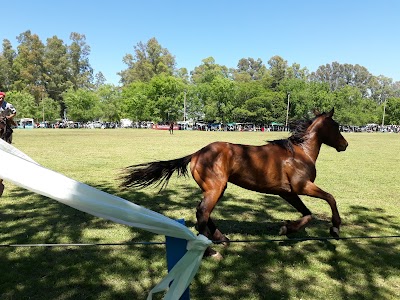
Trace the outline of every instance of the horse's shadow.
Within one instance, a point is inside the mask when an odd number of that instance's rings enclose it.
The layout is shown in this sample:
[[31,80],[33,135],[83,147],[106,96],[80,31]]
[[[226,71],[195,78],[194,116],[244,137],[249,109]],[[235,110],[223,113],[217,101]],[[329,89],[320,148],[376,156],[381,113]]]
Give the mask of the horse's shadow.
[[[278,197],[260,194],[256,210],[249,209],[253,203],[253,199],[242,198],[227,191],[214,212],[218,215],[216,222],[220,229],[229,236],[239,236],[256,240],[281,239],[285,241],[248,242],[232,245],[223,251],[225,259],[218,263],[205,259],[200,276],[196,276],[191,287],[191,293],[197,299],[211,299],[219,296],[228,298],[233,290],[236,299],[291,299],[295,292],[305,298],[315,297],[310,287],[313,281],[313,274],[306,271],[308,278],[303,278],[289,272],[290,268],[308,269],[314,267],[316,262],[325,269],[321,274],[339,283],[339,293],[343,299],[351,297],[347,281],[354,282],[352,272],[369,279],[369,284],[358,298],[374,299],[387,297],[391,292],[379,284],[379,278],[387,278],[400,268],[396,242],[375,240],[368,247],[351,240],[344,243],[333,241],[300,241],[309,236],[308,229],[286,238],[277,236],[283,221],[276,218],[272,212],[296,211]],[[6,248],[0,251],[0,263],[2,267],[2,288],[0,298],[5,299],[43,298],[86,299],[119,299],[144,298],[151,287],[158,283],[160,270],[152,262],[164,260],[165,251],[162,247],[150,248],[143,246],[134,249],[135,257],[131,258],[123,250],[116,251],[112,248],[58,249],[41,248],[18,250],[22,255],[15,256],[14,249]],[[19,188],[14,188],[8,194],[8,198],[27,199],[23,201],[9,201],[2,206],[0,221],[6,225],[0,231],[0,243],[55,243],[67,240],[75,242],[103,242],[101,235],[84,241],[86,229],[100,230],[104,233],[115,228],[112,222],[94,217],[47,198]],[[178,216],[172,212],[179,207],[187,217],[186,225],[195,232],[195,208],[202,196],[196,187],[184,187],[183,196],[179,197],[178,192],[167,189],[157,194],[145,191],[121,191],[109,184],[105,183],[92,186],[173,218]],[[349,213],[361,227],[352,233],[361,235],[373,227],[391,227],[400,233],[400,226],[395,224],[395,217],[382,210],[353,205],[349,209]],[[125,282],[135,282],[135,288],[129,287],[121,291],[111,289],[104,282],[104,268],[115,278],[124,278]],[[327,236],[326,228],[330,226],[329,217],[317,215],[310,226],[314,236]],[[120,242],[139,241],[151,241],[158,238],[155,234],[132,228],[130,239]],[[147,277],[146,284],[142,283],[142,276]],[[242,214],[250,215],[251,219],[243,218]],[[351,271],[345,268],[344,264],[351,266]]]
[[[226,192],[215,208],[214,213],[218,216],[212,218],[219,229],[226,235],[243,235],[259,237],[260,236],[264,237],[268,236],[278,238],[279,230],[286,220],[277,219],[270,212],[293,212],[294,218],[300,217],[300,214],[284,200],[278,196],[261,194],[256,197],[262,197],[262,200],[249,199],[238,197],[230,192]],[[166,189],[152,195],[152,198],[143,190],[136,191],[132,190],[121,192],[124,198],[137,204],[158,212],[167,215],[176,208],[182,209],[188,212],[189,217],[185,222],[186,226],[195,230],[196,224],[196,205],[201,199],[201,193],[197,187],[190,187],[184,186],[185,193],[179,197],[179,202],[170,198],[176,198],[177,192],[173,190]],[[331,221],[328,217],[316,215],[309,226],[322,227],[315,232],[324,236],[331,225]],[[306,228],[287,237],[295,239],[309,237]],[[243,220],[237,220],[237,217],[244,213],[251,215],[251,221]],[[257,209],[250,209],[254,203],[257,203]]]

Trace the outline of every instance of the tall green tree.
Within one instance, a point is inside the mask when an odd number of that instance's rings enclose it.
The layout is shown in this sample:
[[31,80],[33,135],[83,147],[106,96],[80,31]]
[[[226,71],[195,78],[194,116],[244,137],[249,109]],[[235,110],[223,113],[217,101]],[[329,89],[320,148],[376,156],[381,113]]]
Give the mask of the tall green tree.
[[272,92],[268,89],[265,89],[262,82],[259,80],[253,80],[251,81],[235,81],[235,88],[236,90],[235,97],[232,102],[233,107],[232,114],[232,121],[241,122],[255,122],[259,124],[264,122],[270,118],[271,107],[270,106],[270,98],[266,95]]
[[43,62],[44,70],[44,85],[45,89],[44,92],[51,98],[61,104],[62,100],[62,93],[72,87],[71,77],[72,78],[70,71],[72,67],[68,58],[67,47],[63,42],[63,41],[56,36],[52,37],[47,39],[47,41],[44,52],[44,58]]
[[186,120],[192,119],[193,121],[203,120],[205,116],[204,115],[204,104],[200,96],[199,88],[195,85],[189,84],[184,87],[183,96],[185,101],[186,98]]
[[282,81],[279,87],[279,92],[276,99],[280,99],[280,101],[277,101],[276,106],[281,109],[281,115],[285,117],[279,121],[275,120],[281,123],[286,123],[286,117],[287,109],[289,109],[288,118],[288,122],[291,122],[292,119],[301,119],[305,117],[309,111],[316,107],[314,101],[310,97],[310,91],[325,90],[324,86],[316,84],[314,88],[311,83],[311,85],[305,80],[294,77],[289,76],[288,78]]
[[331,91],[335,91],[342,88],[347,85],[357,87],[361,92],[364,97],[368,97],[371,91],[370,88],[370,84],[373,76],[366,68],[359,65],[345,64],[341,64],[337,62],[333,62],[333,63],[320,66],[317,70],[310,75],[311,80],[319,82],[324,82],[329,84]]
[[238,61],[237,67],[233,72],[233,76],[235,81],[244,81],[244,82],[252,80],[259,80],[266,74],[267,70],[266,66],[265,66],[260,58],[256,60],[252,58],[243,58]]
[[72,42],[68,48],[68,56],[70,64],[70,68],[71,78],[72,85],[75,90],[82,88],[93,89],[93,69],[90,64],[89,59],[90,51],[91,51],[90,47],[86,42],[86,35],[73,32],[70,35],[70,39]]
[[126,54],[123,59],[123,61],[129,68],[118,73],[121,77],[121,84],[126,85],[137,81],[148,82],[155,76],[164,73],[170,75],[174,74],[176,66],[175,58],[167,49],[162,47],[154,37],[146,43],[139,42],[135,47],[134,45],[135,54]]
[[13,85],[13,88],[19,91],[27,91],[34,96],[36,103],[39,103],[45,89],[44,68],[44,52],[45,46],[36,34],[32,34],[30,30],[28,30],[18,36],[17,39],[19,43],[18,50],[18,55],[14,61],[13,68],[17,78]]
[[269,124],[274,121],[283,122],[284,120],[284,110],[285,108],[282,101],[281,101],[279,93],[272,91],[265,91],[264,93],[258,96],[251,98],[247,100],[240,106],[234,108],[232,113],[233,117],[232,120],[238,122],[250,122],[255,123],[261,125],[265,125]]
[[141,82],[137,82],[133,82],[123,87],[121,95],[122,97],[120,109],[121,113],[121,118],[127,118],[131,119],[136,122],[141,121],[147,121],[153,119],[154,102],[149,98],[149,91],[150,87],[148,83]]
[[190,80],[189,75],[187,68],[182,68],[178,69],[175,73],[175,77],[176,75],[177,77],[182,79],[185,83],[189,83]]
[[99,72],[95,74],[95,78],[94,87],[97,89],[106,84],[106,80],[107,81],[105,77],[102,72]]
[[272,86],[273,89],[276,89],[282,81],[286,78],[288,65],[286,60],[285,60],[281,57],[276,55],[276,56],[271,57],[269,61],[268,62],[270,73],[273,79]]
[[387,103],[385,111],[385,124],[398,125],[400,125],[400,98],[396,97],[392,97],[388,99],[387,98]]
[[204,104],[204,109],[205,119],[211,121],[213,120],[224,123],[231,121],[233,120],[232,112],[234,108],[233,102],[236,95],[237,90],[233,81],[227,78],[221,76],[217,76],[209,83],[205,83],[201,84],[201,97]]
[[119,89],[113,85],[108,84],[106,85],[102,85],[97,89],[96,94],[98,95],[99,99],[100,110],[102,111],[101,119],[105,121],[114,121],[116,122],[120,120],[120,112],[121,94]]
[[63,94],[63,97],[66,108],[66,115],[69,120],[84,122],[98,120],[102,115],[99,96],[93,91],[86,89],[81,88],[77,90],[70,89]]
[[17,111],[16,119],[18,120],[22,118],[33,118],[37,117],[38,111],[38,106],[34,98],[29,92],[25,91],[15,91],[11,92],[7,92],[7,101],[13,104]]
[[164,74],[159,74],[161,75],[154,76],[149,83],[149,97],[154,103],[156,121],[171,121],[183,120],[184,98],[184,91],[185,85],[182,79],[170,75]]
[[393,97],[395,97],[400,98],[400,81],[395,81],[397,82],[394,82],[392,86],[393,90]]
[[48,121],[52,122],[60,118],[60,103],[48,97],[44,97],[40,102],[38,106],[37,104],[37,110],[34,116],[34,118],[38,121]]
[[233,104],[236,108],[237,107],[241,106],[243,103],[249,99],[263,95],[263,94],[268,90],[264,87],[262,82],[257,80],[258,81],[252,80],[254,81],[247,81],[249,82],[243,81],[239,82],[235,81],[235,85],[236,91],[235,99],[233,99]]
[[374,77],[373,77],[370,84],[370,89],[371,97],[374,101],[380,105],[382,105],[389,98],[394,96],[395,94],[393,87],[393,80],[390,78],[389,78],[382,75]]
[[228,78],[229,76],[229,71],[227,67],[225,66],[220,65],[216,63],[214,58],[213,57],[209,57],[202,60],[202,64],[201,65],[194,68],[194,69],[191,73],[191,79],[194,84],[209,83],[213,81],[216,77],[221,77]]
[[309,75],[309,70],[306,68],[301,68],[300,64],[294,63],[292,65],[287,68],[286,77],[289,79],[300,79],[305,81],[308,80],[310,73]]
[[6,39],[4,39],[2,45],[2,51],[0,54],[0,90],[5,91],[7,91],[11,89],[12,85],[15,80],[15,75],[13,72],[13,67],[14,61],[17,55],[15,50],[13,49],[10,41]]
[[355,87],[348,85],[334,92],[335,98],[334,104],[335,110],[335,117],[338,122],[345,125],[362,125],[363,121],[363,106],[362,95],[360,91]]

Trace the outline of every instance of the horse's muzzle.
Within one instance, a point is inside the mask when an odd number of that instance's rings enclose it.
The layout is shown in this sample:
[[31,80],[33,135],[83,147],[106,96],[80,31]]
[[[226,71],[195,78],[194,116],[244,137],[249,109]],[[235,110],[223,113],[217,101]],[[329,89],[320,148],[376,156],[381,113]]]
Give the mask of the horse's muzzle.
[[336,147],[337,152],[341,152],[346,150],[348,146],[348,143],[345,139],[343,142],[338,145],[338,147]]

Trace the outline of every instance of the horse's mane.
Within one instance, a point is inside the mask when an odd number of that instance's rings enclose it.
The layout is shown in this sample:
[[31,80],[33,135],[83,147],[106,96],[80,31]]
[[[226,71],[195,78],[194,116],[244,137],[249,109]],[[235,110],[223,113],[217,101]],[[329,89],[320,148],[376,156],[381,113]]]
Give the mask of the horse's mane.
[[314,121],[317,118],[326,113],[324,113],[316,115],[313,119],[305,119],[292,122],[289,126],[291,132],[291,136],[286,139],[281,139],[269,141],[267,141],[271,144],[277,145],[293,153],[293,145],[300,145],[307,139],[307,135],[306,133],[308,128]]

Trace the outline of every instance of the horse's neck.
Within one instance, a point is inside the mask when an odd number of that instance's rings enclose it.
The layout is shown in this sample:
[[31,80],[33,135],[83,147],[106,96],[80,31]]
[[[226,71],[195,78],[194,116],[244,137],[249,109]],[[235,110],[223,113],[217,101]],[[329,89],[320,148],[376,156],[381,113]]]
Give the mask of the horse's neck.
[[315,163],[318,157],[321,147],[322,143],[320,142],[318,138],[317,133],[314,132],[309,134],[305,142],[303,142],[302,147],[305,153],[309,156],[311,160]]

